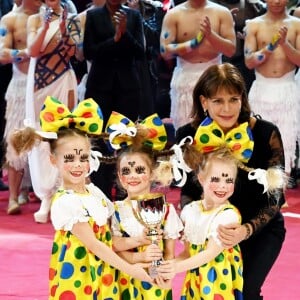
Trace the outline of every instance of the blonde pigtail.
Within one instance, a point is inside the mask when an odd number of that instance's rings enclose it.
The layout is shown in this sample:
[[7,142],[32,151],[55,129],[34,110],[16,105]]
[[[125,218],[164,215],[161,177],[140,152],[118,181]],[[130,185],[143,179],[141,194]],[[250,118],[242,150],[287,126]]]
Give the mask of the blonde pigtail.
[[38,134],[34,128],[29,127],[25,127],[25,128],[17,130],[10,135],[7,141],[10,148],[11,149],[13,149],[16,155],[19,156],[24,153],[27,153],[31,151],[33,147],[37,146],[40,142],[44,140],[42,136]]
[[263,193],[267,193],[269,195],[277,194],[278,190],[281,189],[285,189],[287,185],[288,181],[288,177],[284,171],[280,166],[275,166],[271,167],[266,170],[258,168],[259,169],[250,168],[246,166],[242,163],[240,162],[238,166],[239,166],[239,168],[248,172],[248,179],[251,180],[255,180],[260,184],[264,185],[264,189]]
[[160,184],[164,187],[169,186],[171,183],[173,179],[172,167],[172,163],[169,161],[161,160],[163,161],[158,161],[158,166],[154,169],[153,174],[153,178],[154,182],[156,182]]

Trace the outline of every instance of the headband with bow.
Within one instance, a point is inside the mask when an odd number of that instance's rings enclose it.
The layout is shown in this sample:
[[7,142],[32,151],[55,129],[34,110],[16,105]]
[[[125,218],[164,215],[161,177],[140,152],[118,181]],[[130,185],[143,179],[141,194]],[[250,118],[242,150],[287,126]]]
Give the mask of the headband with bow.
[[74,126],[75,128],[92,135],[99,135],[102,133],[103,123],[103,117],[101,109],[98,105],[94,100],[90,98],[82,101],[77,105],[71,113],[68,108],[58,100],[55,98],[48,95],[41,110],[40,115],[40,124],[43,131],[50,132],[57,132],[61,129],[69,128]]
[[[132,145],[132,138],[137,134],[137,128],[135,124],[129,119],[123,115],[117,112],[112,112],[107,124],[105,131],[109,134],[109,141],[112,148],[116,150]],[[148,133],[142,144],[154,150],[163,150],[167,142],[167,137],[166,130],[163,123],[156,113],[149,116],[145,119],[139,123],[147,129]]]
[[231,150],[233,155],[241,162],[248,162],[252,155],[254,144],[251,130],[247,122],[243,123],[237,127],[234,128],[225,134],[217,123],[207,116],[199,126],[196,132],[194,139],[194,145],[198,151],[204,153],[211,152],[225,145],[225,146]]

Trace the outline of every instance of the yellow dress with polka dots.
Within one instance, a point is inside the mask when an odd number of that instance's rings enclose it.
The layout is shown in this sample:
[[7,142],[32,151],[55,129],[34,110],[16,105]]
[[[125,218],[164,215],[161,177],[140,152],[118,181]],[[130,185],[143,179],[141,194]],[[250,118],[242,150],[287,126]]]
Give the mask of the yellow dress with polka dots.
[[[209,262],[197,268],[187,271],[184,280],[180,300],[190,300],[194,299],[209,300],[243,300],[242,289],[243,291],[243,282],[242,271],[243,267],[240,247],[237,245],[232,248],[223,250],[219,255]],[[202,206],[201,201],[195,201],[185,206],[182,212],[181,217],[185,225],[184,234],[185,239],[189,242],[189,249],[190,257],[206,249],[208,239],[212,237],[217,240],[217,227],[221,224],[241,222],[241,217],[239,212],[232,204],[225,204],[218,208],[210,211],[204,211]],[[199,231],[194,229],[199,227]]]
[[[172,300],[172,289],[162,289],[148,282],[138,280],[129,276],[123,272],[117,271],[119,273],[118,277],[121,295],[121,299],[132,300]],[[114,235],[128,237],[141,236],[145,227],[137,220],[133,213],[132,208],[129,202],[125,200],[126,201],[117,201],[114,203],[115,207],[115,212],[112,218],[112,230]],[[170,238],[174,239],[178,238],[183,227],[182,223],[179,218],[173,205],[167,203],[165,217],[163,221],[161,229],[164,231],[164,239]],[[145,251],[144,245],[131,250],[135,252],[141,252]],[[159,246],[163,250],[163,243],[161,242]]]
[[51,209],[51,216],[52,222],[56,231],[52,248],[49,273],[50,291],[49,299],[70,300],[96,300],[120,299],[119,293],[118,282],[115,277],[117,271],[88,250],[83,243],[71,233],[71,229],[74,224],[78,222],[88,222],[92,229],[97,239],[112,248],[112,241],[110,229],[107,223],[107,219],[113,211],[112,205],[102,192],[94,186],[90,186],[88,195],[77,194],[72,191],[59,190],[54,197]]

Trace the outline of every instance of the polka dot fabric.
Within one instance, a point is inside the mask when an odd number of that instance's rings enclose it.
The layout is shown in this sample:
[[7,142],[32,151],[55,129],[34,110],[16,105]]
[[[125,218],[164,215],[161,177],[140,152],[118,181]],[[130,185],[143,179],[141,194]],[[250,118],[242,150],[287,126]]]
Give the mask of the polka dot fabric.
[[[234,248],[225,249],[217,256],[213,260],[206,264],[197,268],[187,271],[183,284],[180,300],[193,300],[197,299],[206,300],[243,300],[242,289],[243,291],[243,279],[242,275],[243,269],[242,256],[240,248],[237,244]],[[189,249],[190,256],[193,256],[206,249],[206,243],[197,245],[195,244],[190,244]],[[224,210],[229,209],[227,208],[234,209],[239,214],[236,208],[229,204]]]
[[[131,129],[129,128],[135,128],[135,124],[128,118],[121,114],[117,112],[113,111],[110,116],[106,126],[105,132],[109,133],[107,134],[112,134],[117,130],[115,125],[120,125],[118,124],[125,125],[123,126],[129,130]],[[119,149],[128,147],[132,144],[131,137],[122,130],[120,130],[116,135],[111,142],[115,145],[114,149]]]
[[[116,276],[116,270],[101,260],[87,249],[70,231],[57,230],[55,234],[52,250],[49,273],[49,300],[97,300],[120,299],[120,294],[119,287]],[[105,243],[108,247],[112,248],[112,239],[109,226],[105,224],[101,226],[97,225],[91,217],[89,223],[92,228],[96,238]],[[64,191],[57,193],[54,198],[55,202]]]
[[150,129],[148,135],[145,140],[144,143],[145,145],[150,147],[154,150],[163,150],[167,142],[167,138],[166,131],[164,125],[158,115],[156,113],[152,115],[151,115],[141,122],[141,124]]
[[43,131],[50,132],[57,132],[60,130],[74,127],[82,131],[92,135],[100,135],[102,131],[103,125],[103,116],[101,110],[95,101],[91,98],[81,101],[75,109],[71,113],[67,107],[54,97],[48,96],[45,101],[40,114],[40,124]]
[[[148,129],[148,135],[143,142],[144,145],[154,150],[163,150],[167,142],[167,136],[165,126],[159,117],[156,113],[146,118],[139,123],[143,125]],[[112,112],[112,113],[109,119],[105,130],[108,134],[112,134],[116,130],[117,130],[115,125],[122,124],[128,128],[135,127],[135,124],[129,119],[123,115],[117,112]],[[112,141],[113,144],[119,145],[118,149],[130,146],[132,143],[132,136],[126,134],[126,130],[121,130]]]
[[247,122],[244,123],[224,134],[222,130],[216,122],[211,119],[212,118],[207,117],[199,126],[196,132],[194,139],[194,144],[197,150],[203,153],[211,152],[215,150],[224,145],[228,147],[232,152],[235,157],[239,160],[243,162],[247,162],[251,158],[253,150],[254,144],[252,134]]
[[[151,283],[138,280],[129,276],[123,272],[119,272],[119,286],[121,294],[121,299],[132,300],[172,300],[172,289],[161,289],[156,285],[152,285]],[[127,237],[131,236],[125,229],[123,226],[123,222],[128,222],[128,218],[127,221],[121,220],[120,211],[120,206],[115,202],[115,214],[118,225],[123,237]],[[146,248],[145,246],[139,246],[132,251],[139,252],[144,252]],[[166,204],[166,215],[168,215],[170,210],[169,205],[170,204]],[[161,229],[163,230],[166,222],[166,217],[163,221]],[[163,250],[163,244],[160,240],[159,247]],[[131,226],[134,226],[137,221],[134,219],[133,223],[131,223]],[[130,218],[135,218],[133,212]],[[125,207],[121,205],[121,210]]]

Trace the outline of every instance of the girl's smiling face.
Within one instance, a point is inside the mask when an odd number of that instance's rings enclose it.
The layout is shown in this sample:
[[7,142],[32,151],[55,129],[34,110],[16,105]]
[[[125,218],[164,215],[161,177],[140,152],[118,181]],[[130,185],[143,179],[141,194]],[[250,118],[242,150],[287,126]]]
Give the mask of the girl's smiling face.
[[138,153],[134,153],[130,154],[126,154],[120,159],[118,169],[118,175],[120,182],[125,190],[127,191],[129,197],[136,196],[143,194],[149,193],[151,186],[151,163],[149,158],[147,158],[146,154]]
[[58,169],[63,182],[64,189],[71,189],[77,192],[81,192],[85,191],[85,182],[86,176],[89,171],[89,166],[90,144],[87,138],[83,136],[73,136],[61,138],[58,142],[54,154],[51,155],[51,161],[55,164]]
[[235,166],[226,162],[222,162],[222,160],[218,159],[211,162],[204,174],[199,173],[198,178],[203,188],[204,194],[204,200],[207,208],[212,209],[218,207],[223,204],[227,202],[229,197],[233,194],[236,175],[237,171]]

